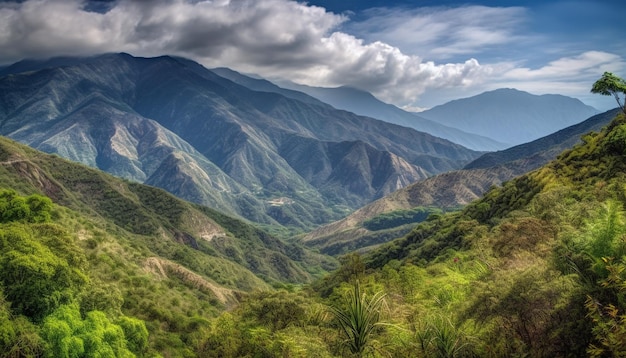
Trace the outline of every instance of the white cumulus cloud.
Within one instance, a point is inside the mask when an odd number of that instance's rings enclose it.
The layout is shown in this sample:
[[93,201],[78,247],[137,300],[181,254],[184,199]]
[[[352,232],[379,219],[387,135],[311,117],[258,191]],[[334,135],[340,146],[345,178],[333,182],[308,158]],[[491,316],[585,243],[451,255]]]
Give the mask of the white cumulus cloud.
[[[65,55],[88,55],[107,52],[126,52],[139,56],[177,55],[190,58],[210,67],[223,66],[273,79],[284,79],[315,86],[352,86],[371,92],[382,99],[400,106],[415,107],[431,106],[453,98],[444,96],[478,91],[498,84],[529,90],[533,86],[556,91],[568,76],[583,74],[593,77],[597,72],[623,62],[622,57],[601,51],[583,50],[576,56],[567,56],[536,68],[510,58],[480,57],[486,49],[531,43],[534,36],[520,35],[529,15],[526,9],[519,7],[464,6],[452,8],[441,7],[409,9],[374,9],[364,12],[357,20],[300,2],[289,0],[121,0],[97,3],[86,0],[28,0],[21,2],[0,2],[0,64],[8,64],[24,58],[38,58]],[[430,96],[431,103],[419,102]]]
[[464,86],[479,82],[492,71],[473,58],[459,63],[436,64],[417,56],[404,54],[399,48],[380,41],[368,42],[337,29],[349,19],[343,16],[331,13],[322,8],[288,0],[186,1],[139,1],[121,0],[105,13],[87,11],[86,3],[76,0],[29,0],[22,3],[0,3],[0,61],[7,63],[27,57],[45,57],[61,55],[79,55],[124,51],[135,55],[152,56],[167,54],[186,56],[209,66],[224,66],[273,78],[281,77],[312,85],[332,86],[347,85],[370,91],[385,99],[396,103],[413,101],[429,87]]

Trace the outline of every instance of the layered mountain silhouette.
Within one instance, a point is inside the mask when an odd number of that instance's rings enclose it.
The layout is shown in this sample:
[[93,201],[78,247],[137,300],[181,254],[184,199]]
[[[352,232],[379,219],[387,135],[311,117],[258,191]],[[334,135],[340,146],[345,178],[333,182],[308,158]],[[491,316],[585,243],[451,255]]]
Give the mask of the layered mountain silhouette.
[[[212,69],[219,75],[256,90],[279,93],[291,98],[310,101],[311,97],[321,102],[329,104],[338,109],[346,110],[356,114],[378,119],[391,123],[415,129],[462,145],[473,150],[484,151],[492,151],[506,148],[508,145],[483,136],[470,133],[426,119],[416,114],[401,109],[395,106],[381,101],[368,92],[350,87],[327,88],[306,86],[287,82],[281,82],[280,87],[268,81],[247,76],[226,68]],[[308,94],[307,99],[303,99],[303,93]]]
[[416,181],[438,173],[460,168],[481,154],[431,135],[337,109],[303,94],[289,96],[275,91],[255,90],[222,77],[192,61],[175,57],[138,58],[125,54],[108,54],[86,58],[59,58],[46,61],[24,61],[2,69],[0,73],[0,133],[36,148],[98,168],[127,179],[160,187],[182,198],[262,223],[286,225],[305,228],[331,221],[360,206]]
[[505,150],[487,153],[477,159],[466,165],[465,169],[488,168],[520,161],[532,162],[532,165],[538,167],[555,158],[558,154],[580,142],[583,135],[590,132],[598,132],[614,118],[619,114],[619,109],[614,109],[593,116],[582,122],[568,127],[549,135],[530,142],[509,148]]
[[612,120],[620,112],[618,108],[591,117],[582,122],[531,142],[500,151],[485,154],[469,164],[464,169],[440,174],[415,183],[396,191],[361,208],[343,219],[323,226],[307,234],[303,240],[307,245],[318,248],[322,252],[335,255],[377,244],[406,234],[414,227],[415,223],[389,228],[378,232],[367,229],[362,223],[375,217],[396,211],[410,210],[416,207],[425,207],[434,206],[443,210],[457,208],[478,199],[494,185],[498,185],[542,166],[554,159],[562,152],[581,142],[581,137],[590,132],[598,132]]
[[549,94],[545,95],[535,95],[514,89],[505,88],[487,92],[472,97],[455,100],[432,108],[419,114],[424,117],[433,121],[465,131],[484,136],[500,142],[506,143],[510,146],[526,143],[550,134],[564,128],[578,123],[598,113],[596,109],[583,103],[577,99],[560,95]]
[[[281,81],[282,86],[296,91],[291,93],[305,93],[337,108],[347,110],[362,115],[413,128],[454,142],[475,150],[495,151],[531,141],[587,119],[599,111],[576,99],[560,95],[536,95],[513,89],[500,89],[488,92],[472,97],[452,101],[419,113],[408,112],[379,100],[370,93],[350,87],[324,88],[299,85]],[[286,91],[284,89],[260,80],[247,77],[227,69],[217,69],[217,73],[236,82],[249,84],[267,91]]]

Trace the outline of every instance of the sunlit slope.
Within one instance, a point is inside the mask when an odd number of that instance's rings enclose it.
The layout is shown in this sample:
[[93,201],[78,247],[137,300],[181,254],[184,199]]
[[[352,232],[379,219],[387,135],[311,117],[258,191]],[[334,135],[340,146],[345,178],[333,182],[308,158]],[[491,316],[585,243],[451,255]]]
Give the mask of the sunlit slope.
[[[569,127],[537,140],[501,151],[486,153],[460,170],[438,175],[412,184],[361,208],[345,218],[312,231],[302,238],[307,245],[318,248],[323,252],[335,255],[369,247],[385,242],[408,233],[417,221],[411,216],[410,211],[431,209],[452,210],[457,209],[479,198],[493,186],[498,186],[503,182],[542,166],[554,159],[564,150],[568,149],[581,142],[581,137],[591,131],[598,131],[612,120],[619,111],[615,109],[592,117],[576,125]],[[372,220],[385,221],[386,225],[373,226],[366,224]]]
[[[564,152],[552,162],[492,189],[460,211],[432,215],[404,237],[383,245],[361,256],[353,253],[343,256],[339,269],[312,284],[309,290],[293,293],[260,294],[231,313],[221,315],[216,326],[206,336],[204,348],[210,354],[244,355],[260,347],[276,355],[292,352],[328,357],[348,355],[362,350],[375,356],[414,357],[458,356],[463,357],[507,357],[520,356],[543,357],[603,357],[624,355],[626,273],[626,194],[626,117],[621,115],[600,132],[583,136],[582,143]],[[275,307],[269,320],[262,307]],[[325,315],[320,303],[336,314]],[[222,341],[227,334],[235,339]]]
[[459,168],[478,157],[479,153],[442,139],[410,129],[337,109],[318,101],[288,97],[280,93],[256,91],[219,76],[195,62],[176,57],[139,58],[124,54],[109,54],[92,57],[20,62],[3,70],[0,81],[0,133],[45,152],[54,153],[127,179],[160,187],[184,199],[267,225],[283,226],[302,231],[339,218],[346,213],[402,187],[433,174]]

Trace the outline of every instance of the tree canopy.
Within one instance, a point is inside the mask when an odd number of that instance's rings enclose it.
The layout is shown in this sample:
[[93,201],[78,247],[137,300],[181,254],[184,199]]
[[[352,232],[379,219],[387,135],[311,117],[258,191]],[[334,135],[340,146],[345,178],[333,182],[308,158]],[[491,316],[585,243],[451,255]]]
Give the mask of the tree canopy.
[[626,100],[626,81],[619,77],[609,72],[604,72],[601,78],[594,83],[591,90],[592,93],[595,93],[608,96],[613,95],[622,111],[626,114],[626,103],[623,104],[620,98],[620,94],[624,95]]

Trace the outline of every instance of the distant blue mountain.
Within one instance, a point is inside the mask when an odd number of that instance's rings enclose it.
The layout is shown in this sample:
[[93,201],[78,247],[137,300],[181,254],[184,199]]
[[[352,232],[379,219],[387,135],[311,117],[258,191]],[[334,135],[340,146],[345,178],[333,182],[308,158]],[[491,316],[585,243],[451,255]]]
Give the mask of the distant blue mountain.
[[585,120],[600,112],[596,109],[583,103],[577,99],[560,95],[549,94],[545,95],[535,95],[514,89],[499,89],[471,97],[452,101],[420,113],[421,116],[444,125],[491,138],[497,141],[507,143],[511,146],[529,142]]
[[457,143],[474,150],[485,151],[491,151],[505,149],[508,145],[484,136],[478,135],[436,122],[414,113],[405,111],[393,105],[381,101],[368,92],[349,87],[326,88],[305,86],[287,82],[281,82],[280,86],[305,93],[336,108],[352,112],[359,115],[365,116],[408,127]]
[[473,150],[486,151],[492,151],[506,148],[506,145],[485,137],[464,132],[460,130],[442,125],[401,109],[393,105],[382,102],[368,92],[349,87],[325,88],[304,86],[291,83],[280,83],[282,87],[263,79],[258,79],[247,76],[227,68],[217,68],[212,71],[225,78],[255,91],[274,92],[293,99],[312,104],[326,103],[337,109],[345,110],[357,114],[412,128],[462,145]]
[[484,169],[514,163],[517,161],[525,163],[529,170],[537,168],[556,158],[558,154],[568,149],[581,142],[581,137],[585,134],[591,132],[598,132],[619,114],[619,109],[616,108],[593,116],[575,125],[568,127],[546,136],[533,141],[512,147],[505,150],[487,153],[477,159],[466,165],[464,169]]

